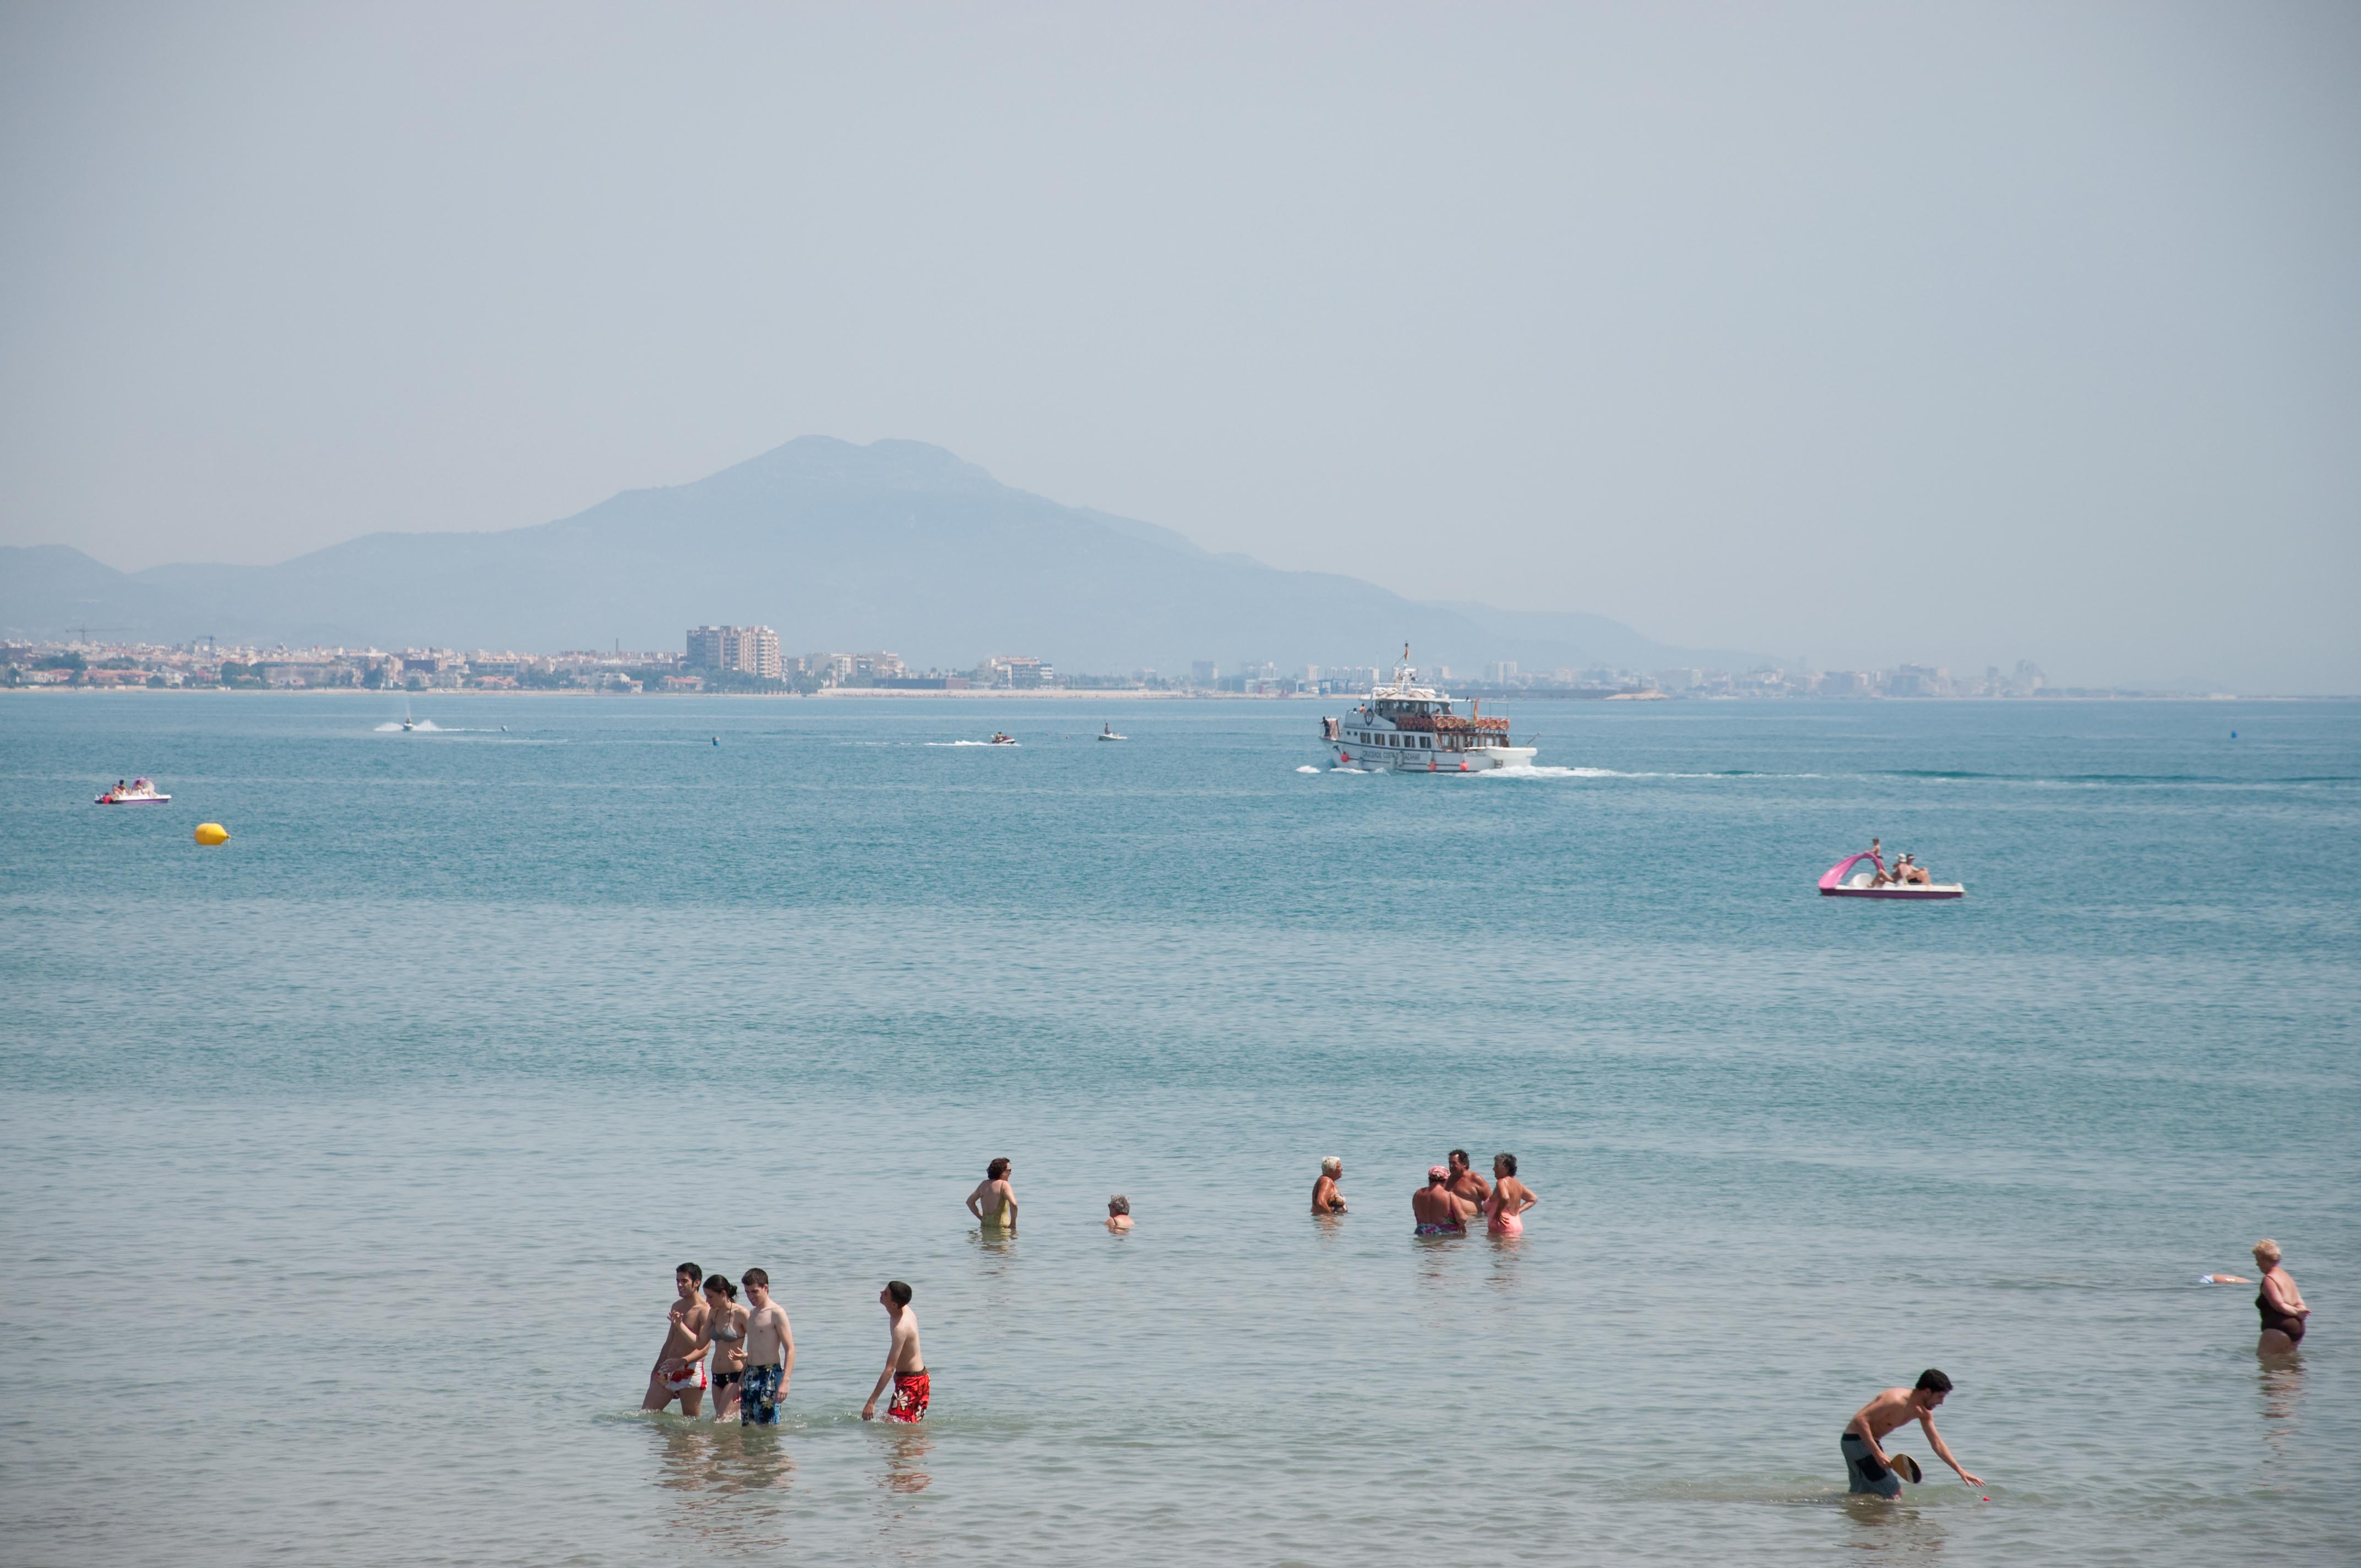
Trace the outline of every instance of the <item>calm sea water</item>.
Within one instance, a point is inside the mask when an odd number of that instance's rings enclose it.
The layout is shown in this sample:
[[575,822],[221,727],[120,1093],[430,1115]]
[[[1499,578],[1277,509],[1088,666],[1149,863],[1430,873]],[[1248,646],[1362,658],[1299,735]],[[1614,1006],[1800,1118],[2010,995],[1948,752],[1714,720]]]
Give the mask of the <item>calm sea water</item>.
[[[394,734],[385,698],[93,695],[1,699],[0,1216],[0,1528],[10,1563],[71,1563],[161,1551],[175,1563],[1919,1563],[2350,1562],[2361,1557],[2361,705],[1519,705],[1554,773],[1470,781],[1316,773],[1315,705],[439,698],[416,705],[438,731]],[[637,1412],[678,1261],[771,1270],[800,1344],[788,1425],[772,1436]],[[1932,1364],[1958,1381],[1939,1424],[1983,1489],[1935,1465],[1902,1507],[1844,1499],[1836,1435],[1861,1401]],[[1408,1194],[1450,1146],[1514,1151],[1543,1201],[1520,1243],[1412,1241]],[[915,1283],[938,1395],[916,1433],[855,1420],[886,1343],[875,1291],[889,1275]],[[1875,832],[1971,886],[1955,906],[1870,906],[1814,896],[1816,874]],[[2258,1365],[2251,1288],[2198,1287],[2273,1234],[2318,1311],[2297,1363]],[[981,1238],[961,1199],[1004,1153],[1025,1205],[1016,1240]],[[1305,1213],[1318,1158],[1340,1155],[1353,1213],[1325,1227]],[[152,773],[170,807],[94,810],[102,784]],[[1139,1218],[1127,1239],[1098,1225],[1118,1190]],[[951,747],[1005,726],[1021,748]]]

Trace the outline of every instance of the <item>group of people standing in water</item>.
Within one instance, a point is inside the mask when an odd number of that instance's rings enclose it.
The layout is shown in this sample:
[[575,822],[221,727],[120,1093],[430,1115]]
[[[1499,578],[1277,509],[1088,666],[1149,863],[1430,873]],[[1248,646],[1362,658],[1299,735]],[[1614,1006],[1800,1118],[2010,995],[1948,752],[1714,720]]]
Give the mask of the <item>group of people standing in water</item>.
[[[677,1267],[664,1346],[651,1372],[642,1409],[656,1412],[677,1400],[685,1416],[697,1417],[708,1388],[715,1394],[715,1419],[755,1426],[777,1425],[791,1377],[796,1348],[787,1314],[769,1294],[769,1277],[763,1268],[747,1269],[737,1283],[686,1262]],[[1883,1442],[1897,1427],[1918,1421],[1935,1453],[1971,1487],[1983,1483],[1954,1457],[1932,1420],[1954,1385],[1941,1370],[1928,1367],[1911,1387],[1887,1387],[1857,1411],[1839,1434],[1849,1493],[1892,1497],[1922,1475],[1914,1459],[1887,1452]],[[1496,1154],[1489,1182],[1472,1169],[1466,1150],[1454,1148],[1411,1198],[1415,1237],[1464,1236],[1479,1213],[1490,1235],[1517,1236],[1539,1197],[1519,1179],[1515,1155]],[[878,1294],[890,1323],[886,1364],[860,1414],[869,1421],[889,1381],[895,1390],[886,1419],[915,1423],[925,1416],[931,1396],[909,1284],[894,1279]],[[2257,1352],[2268,1357],[2285,1356],[2302,1342],[2311,1312],[2274,1240],[2263,1238],[2252,1249],[2260,1276],[2256,1303],[2263,1323]],[[964,1204],[986,1232],[1013,1235],[1020,1217],[1011,1159],[996,1157]],[[1326,1220],[1347,1213],[1341,1157],[1323,1157],[1310,1200],[1312,1215]],[[1104,1228],[1118,1235],[1133,1229],[1129,1200],[1118,1193],[1110,1197]],[[2244,1276],[2201,1276],[2201,1285],[2257,1283]]]
[[[677,1400],[684,1416],[699,1417],[707,1391],[714,1393],[716,1420],[736,1420],[746,1426],[775,1426],[787,1395],[796,1353],[791,1325],[784,1308],[770,1297],[768,1273],[760,1267],[747,1269],[737,1283],[690,1262],[678,1265],[675,1276],[676,1299],[668,1310],[665,1339],[650,1374],[642,1409],[658,1412]],[[860,1415],[870,1421],[889,1379],[895,1390],[886,1419],[914,1423],[925,1416],[932,1390],[921,1351],[912,1286],[893,1279],[878,1294],[890,1323],[886,1364]]]
[[[1539,1197],[1517,1178],[1518,1163],[1514,1154],[1496,1154],[1490,1183],[1473,1170],[1466,1149],[1452,1149],[1445,1164],[1429,1168],[1426,1183],[1411,1195],[1415,1236],[1466,1235],[1469,1223],[1479,1214],[1485,1216],[1488,1234],[1510,1237],[1523,1233],[1522,1215],[1539,1203]],[[1340,1157],[1323,1157],[1312,1194],[1311,1208],[1315,1218],[1345,1214],[1348,1208],[1340,1185],[1344,1168]]]

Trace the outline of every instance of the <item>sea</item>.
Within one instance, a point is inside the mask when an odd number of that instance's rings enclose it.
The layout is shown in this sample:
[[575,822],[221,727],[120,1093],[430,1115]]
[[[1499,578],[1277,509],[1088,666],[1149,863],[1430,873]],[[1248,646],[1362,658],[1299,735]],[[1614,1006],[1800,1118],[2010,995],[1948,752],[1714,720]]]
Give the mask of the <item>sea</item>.
[[[1507,702],[1536,767],[1466,779],[1339,772],[1316,739],[1328,702],[430,696],[385,696],[154,692],[0,696],[0,1543],[7,1563],[2349,1563],[2361,1560],[2361,704],[2344,702]],[[785,1423],[756,1432],[639,1409],[681,1263],[770,1273],[798,1346]],[[1895,1503],[1846,1497],[1838,1435],[1863,1401],[1934,1366],[1956,1382],[1938,1425],[1981,1485],[1965,1486],[1906,1428],[1927,1478]],[[1540,1201],[1521,1238],[1414,1239],[1409,1197],[1451,1148],[1514,1155]],[[858,1420],[886,1351],[885,1280],[913,1285],[935,1398],[917,1429]],[[1958,903],[1899,905],[1818,897],[1817,876],[1876,835],[1969,890]],[[2258,1361],[2253,1286],[2201,1285],[2272,1235],[2317,1314],[2296,1357]],[[1014,1161],[1017,1233],[984,1234],[962,1203],[994,1156]],[[1323,1156],[1342,1159],[1347,1215],[1315,1221],[1309,1195]],[[101,788],[148,773],[170,806],[93,809]],[[1103,1227],[1119,1192],[1137,1228]]]

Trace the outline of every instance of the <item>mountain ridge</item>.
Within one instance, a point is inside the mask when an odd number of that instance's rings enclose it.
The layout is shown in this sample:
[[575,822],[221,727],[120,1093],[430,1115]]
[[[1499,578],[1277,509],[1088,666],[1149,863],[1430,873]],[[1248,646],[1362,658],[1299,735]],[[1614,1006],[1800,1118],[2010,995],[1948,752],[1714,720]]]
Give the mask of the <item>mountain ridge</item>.
[[892,648],[915,664],[963,668],[989,653],[1027,652],[1076,671],[1185,670],[1192,660],[1375,664],[1407,639],[1423,663],[1480,664],[1506,658],[1533,668],[1752,663],[1742,652],[1673,648],[1600,615],[1418,602],[1342,573],[1290,571],[1206,550],[1169,528],[1017,490],[946,449],[906,439],[853,444],[806,435],[686,484],[624,490],[567,518],[492,532],[368,533],[269,566],[174,563],[124,574],[65,545],[0,547],[0,631],[52,638],[82,624],[127,639],[170,642],[209,634],[235,643],[521,648],[675,647],[687,626],[717,621],[774,624],[790,651]]

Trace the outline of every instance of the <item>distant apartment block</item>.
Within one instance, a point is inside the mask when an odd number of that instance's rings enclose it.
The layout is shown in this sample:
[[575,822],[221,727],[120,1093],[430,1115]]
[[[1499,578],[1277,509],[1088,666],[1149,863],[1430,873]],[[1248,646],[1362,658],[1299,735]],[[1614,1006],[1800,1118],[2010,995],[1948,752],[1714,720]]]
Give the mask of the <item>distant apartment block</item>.
[[735,626],[709,625],[692,628],[687,631],[685,663],[690,667],[738,672],[774,680],[785,678],[779,635],[768,626]]

